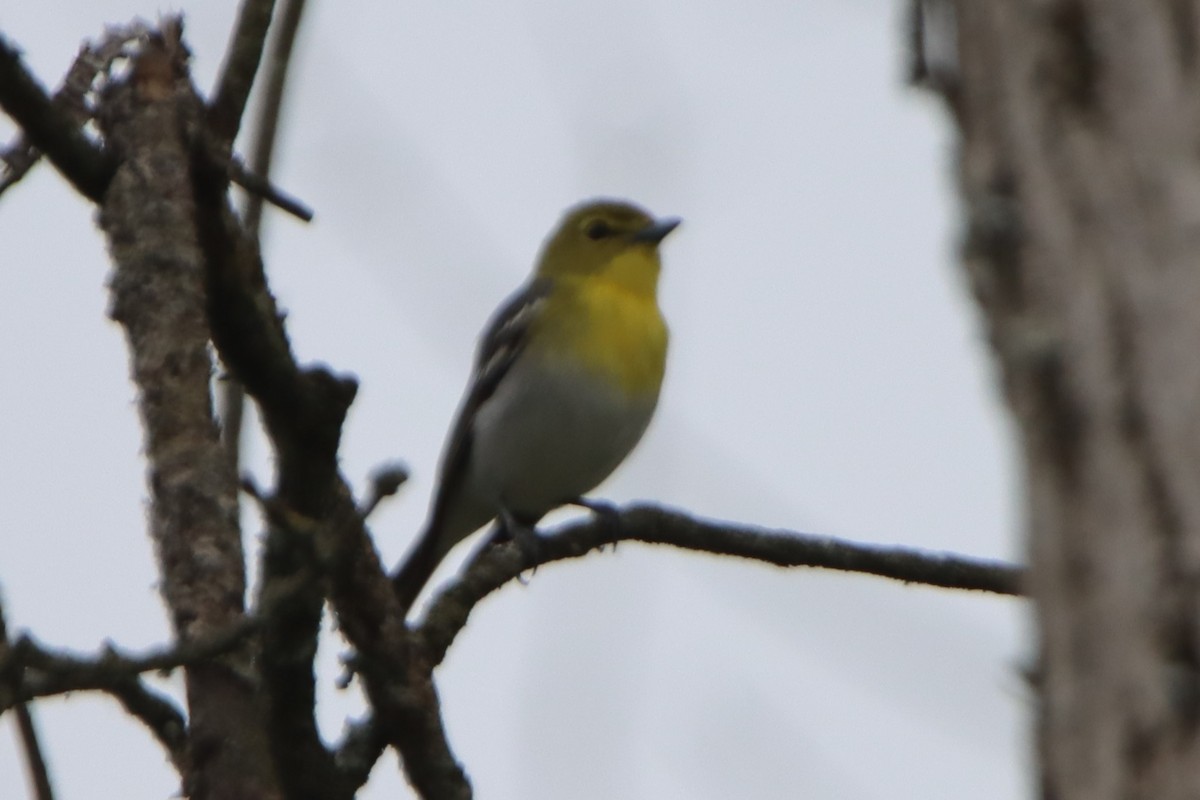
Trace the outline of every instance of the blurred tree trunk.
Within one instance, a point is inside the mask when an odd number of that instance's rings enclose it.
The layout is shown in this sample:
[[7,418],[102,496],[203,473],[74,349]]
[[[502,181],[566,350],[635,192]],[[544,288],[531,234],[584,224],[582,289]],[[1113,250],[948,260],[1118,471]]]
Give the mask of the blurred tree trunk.
[[961,134],[959,176],[967,214],[963,259],[984,317],[1022,444],[1029,552],[1040,637],[1039,753],[1044,797],[1060,799],[1200,798],[1198,595],[1200,591],[1200,50],[1199,4],[1188,0],[952,0],[947,7],[958,45],[939,84],[956,116]]

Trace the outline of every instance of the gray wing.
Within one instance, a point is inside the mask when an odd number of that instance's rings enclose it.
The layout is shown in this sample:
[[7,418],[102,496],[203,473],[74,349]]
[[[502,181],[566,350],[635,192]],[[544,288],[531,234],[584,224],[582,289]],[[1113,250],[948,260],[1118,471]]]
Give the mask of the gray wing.
[[515,293],[498,309],[481,335],[471,381],[446,444],[440,472],[436,499],[433,505],[429,528],[435,531],[439,526],[447,504],[457,491],[469,459],[473,436],[473,423],[477,410],[493,393],[525,346],[531,324],[538,314],[550,287],[548,280],[535,278]]
[[443,526],[447,512],[461,489],[472,446],[474,417],[478,409],[491,396],[526,344],[529,330],[549,289],[549,281],[534,279],[511,297],[498,309],[481,336],[471,380],[445,446],[435,498],[427,525],[416,545],[391,580],[399,600],[407,611],[431,576],[442,558],[455,541],[444,541]]

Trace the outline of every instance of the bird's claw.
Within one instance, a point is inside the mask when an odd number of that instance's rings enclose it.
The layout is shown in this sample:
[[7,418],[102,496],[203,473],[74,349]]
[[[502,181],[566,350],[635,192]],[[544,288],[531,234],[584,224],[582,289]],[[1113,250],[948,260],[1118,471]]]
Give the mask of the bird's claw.
[[[621,513],[615,505],[606,501],[580,497],[572,500],[571,504],[587,509],[595,515],[604,531],[605,538],[611,542],[615,554],[621,529]],[[598,547],[602,552],[607,541]]]
[[510,541],[517,547],[521,554],[524,562],[531,570],[531,576],[536,570],[543,550],[541,537],[537,533],[535,526],[521,521],[505,509],[500,516],[500,529],[493,539],[494,542]]

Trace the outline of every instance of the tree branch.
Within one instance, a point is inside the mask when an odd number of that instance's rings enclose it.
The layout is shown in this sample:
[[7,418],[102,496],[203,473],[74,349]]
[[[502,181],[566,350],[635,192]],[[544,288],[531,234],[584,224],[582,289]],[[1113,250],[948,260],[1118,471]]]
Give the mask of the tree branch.
[[375,720],[374,715],[368,715],[365,719],[350,725],[341,743],[335,750],[336,763],[352,788],[356,790],[365,784],[369,778],[374,766],[382,755],[387,745],[387,741]]
[[68,110],[53,102],[39,82],[22,64],[18,50],[0,34],[0,106],[22,129],[34,147],[43,152],[55,166],[81,194],[96,202],[101,201],[116,168],[115,160],[83,134],[80,124]]
[[[304,519],[318,537],[317,552],[327,571],[331,600],[344,633],[359,652],[358,667],[384,739],[399,752],[411,782],[426,797],[469,798],[470,786],[445,737],[437,695],[428,669],[410,659],[409,635],[402,612],[349,489],[337,468],[337,455],[344,418],[358,388],[355,381],[320,368],[300,369],[292,352],[277,305],[269,290],[257,245],[235,221],[227,197],[228,178],[202,150],[194,153],[193,172],[200,242],[205,252],[209,320],[213,341],[223,361],[259,405],[264,424],[278,456],[278,486],[273,502]],[[299,652],[303,636],[317,636],[316,616],[310,616],[305,624],[289,625],[290,637],[264,647],[264,664],[272,652]],[[311,546],[281,529],[272,546],[285,555],[291,547],[302,553]],[[264,570],[264,593],[272,580],[286,580],[289,568],[285,558],[274,562],[280,569]],[[343,791],[342,782],[325,775],[331,791]],[[308,761],[320,765],[325,774],[323,758]]]
[[263,175],[257,174],[241,164],[237,157],[231,157],[229,161],[229,172],[232,182],[242,188],[250,197],[263,200],[304,222],[311,222],[315,213],[301,201],[289,195],[273,184]]
[[[203,106],[191,83],[178,19],[166,19],[135,56],[128,80],[112,85],[103,93],[99,119],[109,145],[123,160],[105,194],[99,220],[108,238],[114,266],[111,315],[126,329],[145,437],[151,495],[150,528],[156,546],[163,592],[178,639],[184,642],[205,638],[234,624],[245,615],[245,562],[237,511],[237,480],[221,449],[212,408],[210,382],[213,367],[209,351],[203,254],[197,241],[196,212],[189,181],[190,152],[203,127]],[[275,773],[267,756],[256,664],[248,647],[221,657],[189,665],[185,676],[190,720],[184,794],[201,797],[278,796]]]
[[263,563],[262,603],[294,586],[302,587],[287,605],[275,609],[264,632],[261,664],[268,703],[268,738],[281,782],[293,796],[306,791],[331,797],[346,796],[331,755],[320,740],[315,718],[315,680],[312,667],[324,598],[318,578],[315,533],[322,525],[337,478],[336,462],[342,423],[357,388],[354,380],[339,378],[322,368],[300,369],[292,354],[280,313],[268,287],[257,243],[239,224],[228,201],[228,173],[198,144],[191,152],[191,177],[199,241],[203,254],[208,326],[222,361],[258,402],[277,457],[278,487],[268,506],[279,511],[268,515],[269,529]]
[[[290,59],[305,7],[305,0],[287,0],[280,12],[280,19],[274,32],[268,54],[266,76],[253,131],[253,145],[247,169],[238,169],[232,173],[233,180],[247,191],[242,217],[244,227],[251,238],[260,243],[260,227],[264,198],[276,203],[287,202],[286,209],[307,221],[313,217],[310,211],[272,189],[269,180]],[[229,458],[237,469],[239,465],[244,416],[245,390],[240,381],[231,376],[222,386],[221,399],[222,441]],[[240,166],[234,158],[231,163]]]
[[[88,95],[100,77],[107,74],[113,63],[123,52],[130,42],[146,35],[148,31],[144,24],[135,22],[129,25],[108,27],[102,40],[95,44],[84,43],[51,101],[54,106],[64,111],[76,129],[80,131],[92,115],[88,102]],[[20,181],[41,158],[43,152],[35,147],[26,133],[22,132],[0,155],[5,167],[0,177],[0,193]]]
[[316,523],[288,510],[286,523],[277,511],[269,517],[267,540],[262,563],[263,574],[260,604],[264,607],[265,621],[261,660],[265,691],[268,697],[267,732],[271,750],[286,795],[291,798],[351,798],[354,794],[344,783],[331,754],[322,741],[316,719],[316,684],[313,666],[317,650],[320,621],[324,603],[317,546]]
[[396,494],[409,477],[408,468],[401,462],[391,462],[377,467],[370,475],[370,492],[360,505],[360,513],[364,519],[368,518],[383,500]]
[[[410,632],[405,623],[403,611],[365,527],[363,517],[347,490],[339,494],[338,508],[327,530],[330,536],[330,600],[338,616],[340,628],[359,653],[353,665],[363,681],[375,715],[374,724],[381,738],[393,746],[400,756],[412,784],[423,797],[450,798],[470,798],[472,789],[448,742],[441,717],[440,703],[432,677],[432,667],[413,649]],[[373,754],[369,748],[360,746],[357,750],[340,754],[345,759]]]
[[142,655],[128,654],[109,643],[97,656],[87,657],[45,647],[26,634],[12,644],[8,655],[0,661],[0,674],[5,674],[8,669],[18,668],[27,671],[17,699],[30,699],[83,690],[109,690],[122,681],[149,672],[166,673],[182,667],[197,665],[235,650],[260,626],[255,617],[244,617],[227,628],[204,638],[150,651]]
[[[279,12],[279,18],[268,48],[266,68],[254,133],[253,144],[248,162],[250,173],[265,179],[270,175],[277,138],[278,125],[281,115],[290,63],[306,4],[304,0],[285,0]],[[246,203],[243,224],[251,236],[258,238],[262,211],[262,202],[258,196],[251,194]]]
[[126,711],[145,725],[164,748],[181,778],[191,773],[188,749],[188,721],[173,701],[168,697],[147,687],[140,678],[116,679],[110,686],[101,687],[103,691],[119,701]]
[[7,640],[0,608],[0,715],[10,707],[16,710],[35,784],[49,783],[48,772],[44,779],[38,773],[46,770],[36,740],[28,738],[33,735],[32,720],[22,721],[27,702],[37,698],[79,690],[100,690],[118,699],[129,713],[143,722],[164,747],[181,776],[186,775],[187,724],[183,715],[170,700],[145,687],[138,676],[145,671],[169,669],[212,657],[228,651],[248,633],[250,627],[240,627],[223,632],[210,640],[153,652],[143,657],[122,656],[111,644],[99,657],[88,659],[62,652],[54,652],[37,644],[27,635],[12,644]]
[[54,793],[50,780],[48,768],[42,752],[31,712],[27,704],[19,702],[15,709],[20,737],[31,779],[34,785],[36,800],[54,800]]
[[[13,704],[17,719],[18,733],[30,778],[34,786],[37,800],[53,800],[54,794],[47,766],[31,712],[24,700],[17,700]],[[10,646],[6,619],[2,603],[0,606],[0,682],[9,683],[8,692],[0,692],[0,714],[3,714],[5,694],[19,694],[22,675],[20,670],[5,666],[4,659],[8,658]]]
[[129,713],[144,723],[166,750],[181,776],[187,776],[187,723],[184,716],[171,700],[147,687],[138,677],[145,672],[167,672],[182,667],[196,666],[234,650],[258,627],[257,619],[245,618],[230,627],[207,638],[151,651],[143,655],[126,654],[109,644],[98,656],[86,657],[46,648],[27,636],[21,637],[0,661],[0,676],[20,676],[20,680],[8,679],[12,694],[7,703],[0,694],[0,712],[10,704],[17,705],[32,699],[86,690],[102,691],[116,698]]
[[622,541],[636,541],[756,560],[782,567],[812,567],[870,574],[915,584],[1020,596],[1024,579],[1022,567],[942,553],[927,553],[907,548],[875,546],[784,530],[775,530],[696,519],[679,512],[648,505],[635,505],[622,510],[599,514],[540,538],[538,555],[530,561],[516,544],[486,547],[474,557],[465,570],[435,597],[417,631],[425,655],[433,665],[439,664],[477,602],[530,568],[565,559],[578,558],[604,545]]
[[208,116],[212,130],[221,138],[232,144],[239,130],[244,109],[250,95],[261,58],[274,7],[274,0],[243,0],[235,27],[209,108]]

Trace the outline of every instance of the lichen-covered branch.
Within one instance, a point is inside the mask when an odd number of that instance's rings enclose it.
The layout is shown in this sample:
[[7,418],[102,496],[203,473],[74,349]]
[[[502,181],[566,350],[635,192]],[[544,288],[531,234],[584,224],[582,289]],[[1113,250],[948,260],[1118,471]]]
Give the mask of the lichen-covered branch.
[[[208,348],[204,256],[198,244],[188,166],[203,109],[188,78],[187,57],[177,22],[166,20],[161,36],[152,37],[135,60],[129,80],[109,87],[102,98],[100,122],[109,147],[120,163],[105,194],[99,220],[109,242],[113,262],[111,315],[126,329],[146,443],[150,490],[150,525],[162,576],[162,589],[178,639],[186,643],[229,628],[244,616],[244,555],[236,509],[237,480],[220,448],[209,388],[213,367]],[[191,774],[185,776],[185,792],[196,798],[277,796],[271,760],[262,756],[265,745],[259,699],[253,687],[255,670],[249,651],[190,666],[185,672],[191,725],[189,748]]]

